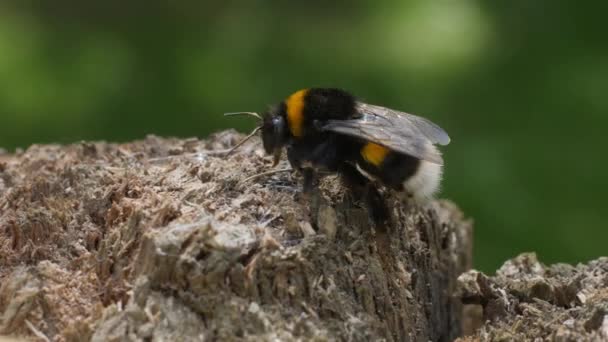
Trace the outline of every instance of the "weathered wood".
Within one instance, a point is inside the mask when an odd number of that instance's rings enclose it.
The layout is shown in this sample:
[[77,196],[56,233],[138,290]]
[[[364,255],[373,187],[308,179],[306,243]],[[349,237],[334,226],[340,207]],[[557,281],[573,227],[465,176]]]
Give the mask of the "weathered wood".
[[459,293],[465,303],[477,309],[466,311],[479,313],[477,320],[469,320],[470,325],[466,332],[472,335],[458,341],[608,341],[608,258],[603,257],[585,264],[575,265],[559,264],[548,266],[541,264],[533,253],[527,253],[508,261],[496,272],[496,276],[489,277],[477,271],[472,270],[459,277]]
[[225,131],[205,141],[149,138],[143,141],[125,144],[87,143],[68,146],[33,146],[23,153],[4,157],[0,165],[0,314],[0,334],[31,335],[36,332],[55,340],[180,340],[191,339],[222,340],[375,340],[448,341],[460,335],[462,306],[455,294],[457,276],[471,267],[471,225],[454,205],[446,201],[433,202],[422,208],[408,207],[387,194],[395,221],[385,233],[372,229],[365,209],[353,201],[336,176],[325,177],[316,196],[306,201],[299,194],[301,180],[295,174],[283,172],[244,182],[247,177],[269,169],[260,147],[252,142],[228,158],[219,153],[239,139],[240,135]]

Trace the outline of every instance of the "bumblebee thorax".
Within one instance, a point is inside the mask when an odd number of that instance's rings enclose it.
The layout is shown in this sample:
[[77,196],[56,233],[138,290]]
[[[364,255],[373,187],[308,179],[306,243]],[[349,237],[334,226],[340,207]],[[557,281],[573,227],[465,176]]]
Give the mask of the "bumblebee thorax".
[[297,137],[301,137],[304,132],[304,116],[305,98],[310,89],[303,89],[296,92],[291,95],[284,101],[287,120],[290,131],[293,136]]
[[322,122],[333,119],[347,119],[353,116],[356,111],[355,107],[356,103],[354,97],[347,92],[339,89],[329,88],[310,88],[300,90],[294,93],[285,99],[282,104],[290,133],[296,138],[300,138],[310,133],[308,130],[314,129],[313,124],[315,120]]

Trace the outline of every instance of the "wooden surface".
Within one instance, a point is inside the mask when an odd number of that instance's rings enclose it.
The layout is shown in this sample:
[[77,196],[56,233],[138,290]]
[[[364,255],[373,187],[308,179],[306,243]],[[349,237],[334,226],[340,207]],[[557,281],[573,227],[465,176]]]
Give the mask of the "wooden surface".
[[180,339],[307,340],[314,337],[324,340],[418,340],[451,341],[461,333],[462,307],[456,293],[458,276],[471,267],[471,224],[451,202],[438,200],[424,207],[406,206],[387,193],[394,221],[384,232],[371,226],[366,212],[342,186],[337,176],[324,177],[318,194],[305,201],[299,194],[301,179],[297,174],[284,172],[244,181],[249,176],[269,170],[269,163],[255,139],[229,158],[220,153],[242,136],[226,131],[204,141],[155,138],[125,144],[85,143],[67,146],[34,146],[19,155],[5,156],[0,166],[0,284],[0,333],[33,336],[34,330],[52,340],[106,340],[119,337],[176,340]]

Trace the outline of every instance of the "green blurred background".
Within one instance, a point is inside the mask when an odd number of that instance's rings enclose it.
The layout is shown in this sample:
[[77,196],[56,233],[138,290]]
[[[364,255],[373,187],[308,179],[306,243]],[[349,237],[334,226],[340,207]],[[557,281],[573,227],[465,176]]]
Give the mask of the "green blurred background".
[[255,125],[251,120],[223,119],[222,112],[245,110],[260,111],[297,89],[317,85],[347,88],[366,101],[427,116],[447,129],[453,142],[445,148],[446,169],[443,196],[455,200],[475,222],[475,264],[484,271],[494,271],[504,260],[524,251],[536,251],[544,262],[579,262],[607,254],[606,204],[608,161],[603,147],[608,120],[608,39],[605,20],[608,2],[538,1],[483,1],[461,0],[296,2],[278,1],[54,1],[4,0],[0,5],[0,146],[10,150],[35,143],[72,142],[87,138],[120,141],[143,138],[146,134],[204,137],[211,132],[233,126],[245,132]]

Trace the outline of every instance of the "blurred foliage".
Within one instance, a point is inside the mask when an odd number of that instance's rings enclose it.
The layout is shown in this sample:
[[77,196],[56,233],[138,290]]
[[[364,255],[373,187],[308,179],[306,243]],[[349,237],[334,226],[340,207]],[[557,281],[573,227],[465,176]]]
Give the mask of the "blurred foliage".
[[447,165],[443,196],[455,200],[475,222],[475,265],[490,272],[504,260],[524,251],[536,250],[545,262],[577,262],[607,254],[606,203],[608,162],[601,147],[607,125],[608,41],[605,35],[606,2],[536,1],[396,1],[214,1],[54,1],[8,0],[0,3],[0,145],[6,148],[25,147],[33,143],[71,142],[83,139],[126,140],[141,138],[146,134],[203,137],[213,131],[233,126],[245,131],[254,127],[250,120],[224,119],[220,113],[241,110],[262,110],[299,88],[317,86],[345,87],[367,101],[427,116],[448,130],[453,143],[443,149]]

